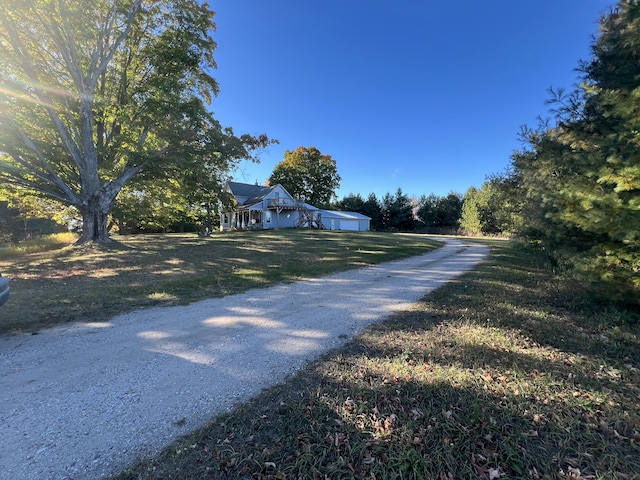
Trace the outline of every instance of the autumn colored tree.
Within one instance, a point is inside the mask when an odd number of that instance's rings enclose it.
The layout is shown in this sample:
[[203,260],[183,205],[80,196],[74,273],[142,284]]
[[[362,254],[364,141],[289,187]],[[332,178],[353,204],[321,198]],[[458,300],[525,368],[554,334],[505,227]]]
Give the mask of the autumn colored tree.
[[285,151],[283,160],[276,165],[272,174],[268,180],[269,185],[281,184],[292,196],[301,199],[317,207],[326,206],[335,198],[335,191],[339,187],[341,179],[338,173],[336,161],[329,155],[323,154],[315,147],[301,147],[293,151]]
[[46,0],[35,2],[19,0],[3,0],[0,4],[0,182],[24,193],[43,195],[78,209],[83,218],[82,242],[109,242],[108,217],[122,188],[135,177],[141,182],[153,182],[156,178],[204,179],[230,169],[241,159],[256,159],[254,151],[270,143],[266,136],[236,136],[231,129],[221,127],[206,106],[218,92],[218,83],[208,72],[214,68],[213,13],[206,3],[195,0]]

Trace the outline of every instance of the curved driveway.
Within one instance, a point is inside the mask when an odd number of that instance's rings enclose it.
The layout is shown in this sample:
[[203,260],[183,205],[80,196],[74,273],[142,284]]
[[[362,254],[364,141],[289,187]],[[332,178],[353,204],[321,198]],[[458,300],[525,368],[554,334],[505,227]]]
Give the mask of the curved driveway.
[[452,238],[443,247],[425,255],[331,275],[326,277],[280,285],[184,306],[146,309],[120,316],[105,324],[73,324],[31,335],[0,337],[0,479],[97,479],[123,469],[141,455],[154,454],[171,441],[207,423],[214,416],[274,384],[320,354],[347,341],[366,326],[404,308],[486,258],[486,247]]

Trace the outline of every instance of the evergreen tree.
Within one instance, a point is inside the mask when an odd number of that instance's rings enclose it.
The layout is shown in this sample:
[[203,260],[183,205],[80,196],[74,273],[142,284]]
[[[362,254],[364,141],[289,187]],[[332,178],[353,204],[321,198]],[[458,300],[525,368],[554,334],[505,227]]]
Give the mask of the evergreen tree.
[[338,210],[343,211],[350,211],[364,214],[365,206],[365,201],[360,194],[349,194],[339,201],[335,203],[334,207]]
[[460,226],[466,235],[479,235],[483,233],[483,223],[481,217],[481,210],[482,208],[480,194],[476,187],[470,187],[464,195],[461,215]]
[[383,221],[382,208],[380,202],[375,194],[376,193],[370,193],[366,200],[364,204],[362,213],[367,216],[371,218],[370,226],[371,230],[379,231],[384,229]]
[[618,299],[640,305],[640,136],[640,55],[640,3],[636,0],[622,0],[612,12],[601,19],[599,34],[592,46],[592,59],[581,63],[582,83],[572,92],[555,91],[551,100],[556,118],[554,126],[522,132],[528,148],[513,155],[513,166],[527,195],[527,203],[523,208],[529,236],[539,238],[556,258],[585,272]]
[[450,233],[455,231],[458,228],[462,210],[462,195],[451,191],[446,197],[439,197],[433,194],[421,197],[418,203],[417,214],[418,218],[428,229],[442,233],[446,231]]
[[413,231],[415,228],[415,222],[413,212],[413,206],[409,197],[402,192],[400,187],[394,195],[386,194],[382,201],[382,210],[383,224],[385,229],[403,231]]

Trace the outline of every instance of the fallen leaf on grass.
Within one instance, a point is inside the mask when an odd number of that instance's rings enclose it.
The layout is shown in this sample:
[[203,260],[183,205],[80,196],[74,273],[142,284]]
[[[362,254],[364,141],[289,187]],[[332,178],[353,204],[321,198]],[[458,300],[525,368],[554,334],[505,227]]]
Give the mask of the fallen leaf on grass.
[[395,414],[391,414],[390,416],[385,419],[384,424],[384,429],[387,430],[391,429],[391,426],[392,428],[394,422],[397,420],[397,416]]
[[415,408],[411,410],[411,414],[414,420],[416,420],[424,416],[424,413],[420,410]]
[[617,369],[612,369],[614,368],[610,369],[606,372],[611,378],[617,379],[621,378],[621,371]]
[[567,478],[573,480],[595,480],[597,477],[593,475],[582,475],[580,469],[569,466],[566,473],[561,469],[559,473],[562,478]]
[[533,422],[536,424],[540,425],[540,424],[544,425],[546,423],[544,415],[538,414],[534,414],[533,418]]
[[628,440],[628,437],[626,437],[618,433],[617,430],[613,429],[614,436],[618,439],[621,440]]

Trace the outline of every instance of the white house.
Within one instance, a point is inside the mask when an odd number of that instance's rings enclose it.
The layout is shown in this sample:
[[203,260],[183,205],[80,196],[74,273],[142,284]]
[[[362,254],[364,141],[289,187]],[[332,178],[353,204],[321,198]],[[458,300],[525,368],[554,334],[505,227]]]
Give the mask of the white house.
[[354,212],[338,212],[319,209],[299,199],[292,197],[282,185],[264,186],[229,181],[226,187],[227,192],[232,195],[235,204],[230,208],[221,208],[220,217],[220,229],[223,231],[231,229],[264,229],[306,227],[314,227],[337,230],[369,230],[370,218]]
[[272,187],[234,182],[227,182],[227,192],[231,194],[234,200],[233,208],[221,210],[221,230],[235,229],[258,229],[291,228],[301,226],[308,226],[309,221],[315,221],[318,209],[293,197],[279,184]]

